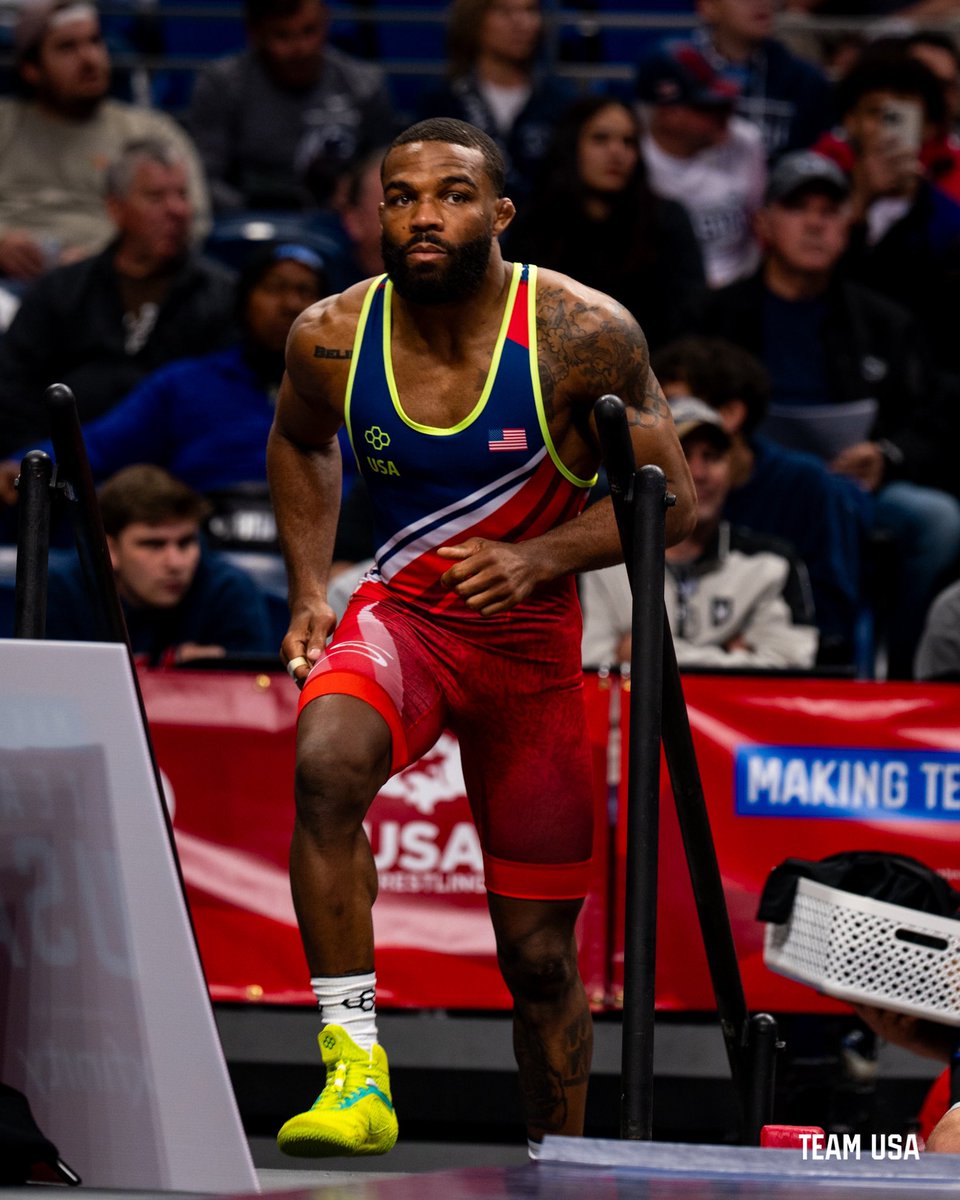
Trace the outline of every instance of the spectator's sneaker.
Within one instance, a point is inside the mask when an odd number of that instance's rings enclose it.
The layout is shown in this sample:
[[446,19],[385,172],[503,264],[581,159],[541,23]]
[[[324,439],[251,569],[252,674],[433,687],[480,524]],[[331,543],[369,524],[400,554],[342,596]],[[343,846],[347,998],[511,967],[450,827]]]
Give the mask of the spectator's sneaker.
[[392,1102],[386,1052],[376,1043],[369,1054],[355,1044],[343,1028],[332,1024],[326,1026],[317,1037],[326,1070],[326,1085],[310,1110],[293,1117],[282,1126],[277,1138],[280,1149],[289,1155],[308,1157],[384,1154],[394,1147],[398,1134],[398,1123]]

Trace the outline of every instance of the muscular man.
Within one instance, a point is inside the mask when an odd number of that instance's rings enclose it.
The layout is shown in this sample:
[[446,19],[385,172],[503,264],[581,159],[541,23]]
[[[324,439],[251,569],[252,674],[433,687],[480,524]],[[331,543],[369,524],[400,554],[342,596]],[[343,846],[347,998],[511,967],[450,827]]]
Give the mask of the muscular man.
[[[267,466],[289,575],[292,621],[281,652],[293,677],[302,683],[291,872],[295,907],[325,1027],[319,1037],[328,1083],[311,1111],[292,1117],[278,1134],[281,1148],[298,1155],[386,1152],[397,1138],[385,1053],[376,1041],[374,953],[371,914],[378,878],[361,820],[388,776],[425,753],[447,724],[460,737],[464,774],[484,853],[485,875],[501,970],[514,1001],[514,1041],[531,1150],[547,1133],[581,1133],[592,1043],[590,1014],[577,967],[574,924],[587,888],[592,841],[591,786],[579,663],[580,620],[572,572],[613,564],[621,555],[609,506],[582,507],[600,459],[592,406],[607,391],[625,399],[637,461],[660,464],[678,503],[667,515],[668,542],[687,535],[694,520],[693,488],[671,417],[649,365],[645,338],[629,314],[611,299],[557,274],[502,261],[497,240],[515,213],[503,192],[504,162],[489,136],[459,120],[433,119],[413,126],[395,140],[384,159],[383,251],[388,273],[313,306],[293,326]],[[339,426],[345,421],[373,498],[378,548],[373,576],[361,582],[335,634],[326,588],[340,493]]]

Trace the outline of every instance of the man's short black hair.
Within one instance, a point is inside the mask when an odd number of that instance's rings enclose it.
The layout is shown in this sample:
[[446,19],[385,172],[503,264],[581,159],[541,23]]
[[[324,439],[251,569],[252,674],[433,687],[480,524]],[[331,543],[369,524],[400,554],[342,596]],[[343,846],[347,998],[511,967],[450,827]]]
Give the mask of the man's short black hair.
[[393,149],[416,142],[441,142],[479,150],[483,156],[486,172],[498,197],[504,196],[506,171],[503,157],[495,142],[484,132],[471,124],[452,118],[430,118],[413,125],[398,135],[391,144],[384,161]]
[[770,388],[769,375],[760,361],[746,350],[722,338],[689,335],[672,341],[652,355],[651,366],[660,384],[683,383],[691,395],[718,409],[729,401],[738,400],[743,402],[747,410],[742,432],[748,436],[760,424],[767,412]]
[[205,498],[158,466],[150,464],[135,464],[122,469],[105,482],[97,492],[105,533],[117,538],[127,526],[137,523],[156,525],[179,521],[195,521],[199,526],[211,512],[211,506]]
[[942,83],[924,63],[906,53],[901,44],[897,46],[886,43],[866,48],[851,70],[837,83],[835,91],[836,106],[841,115],[849,114],[865,95],[877,92],[888,92],[900,96],[916,97],[923,105],[927,119],[936,125],[946,118],[946,102]]

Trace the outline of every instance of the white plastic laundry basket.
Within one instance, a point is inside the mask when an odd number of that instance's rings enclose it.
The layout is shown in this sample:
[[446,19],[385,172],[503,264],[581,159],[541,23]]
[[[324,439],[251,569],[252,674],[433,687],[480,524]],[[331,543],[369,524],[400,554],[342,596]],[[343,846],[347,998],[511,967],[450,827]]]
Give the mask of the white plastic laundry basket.
[[764,961],[772,970],[812,985],[828,995],[850,1001],[867,1003],[960,1026],[960,922],[842,891],[801,877],[789,920],[783,924],[766,924]]

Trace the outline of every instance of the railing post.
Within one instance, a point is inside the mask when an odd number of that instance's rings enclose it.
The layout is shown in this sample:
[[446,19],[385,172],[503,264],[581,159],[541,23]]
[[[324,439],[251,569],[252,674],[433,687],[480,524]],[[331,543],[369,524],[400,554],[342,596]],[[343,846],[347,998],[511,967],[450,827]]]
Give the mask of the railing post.
[[53,463],[50,457],[42,451],[32,450],[23,457],[17,486],[19,503],[18,524],[18,546],[16,564],[14,637],[37,640],[44,638],[46,629],[48,564],[51,494]]

